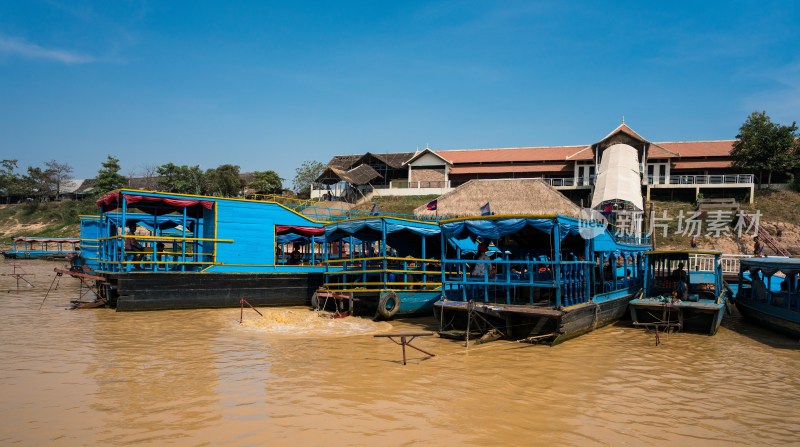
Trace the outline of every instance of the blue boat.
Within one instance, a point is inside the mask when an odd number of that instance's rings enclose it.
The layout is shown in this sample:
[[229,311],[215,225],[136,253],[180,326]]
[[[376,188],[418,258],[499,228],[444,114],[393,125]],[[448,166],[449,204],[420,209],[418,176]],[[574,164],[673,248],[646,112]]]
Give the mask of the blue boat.
[[796,258],[774,257],[757,257],[740,260],[739,284],[738,292],[735,298],[735,306],[744,318],[767,328],[793,337],[797,339],[800,335],[800,259]]
[[[625,314],[629,301],[641,290],[644,252],[651,249],[649,239],[611,233],[605,226],[560,215],[542,216],[506,216],[498,215],[448,220],[440,222],[443,240],[481,240],[487,253],[476,259],[449,244],[443,244],[442,298],[434,304],[434,313],[439,322],[441,335],[457,338],[477,336],[501,337],[555,345],[618,320]],[[499,249],[493,259],[488,255],[490,243]],[[620,266],[625,274],[621,277],[617,273]]]
[[395,317],[425,314],[430,315],[433,302],[441,296],[441,270],[438,255],[441,251],[440,228],[436,222],[424,221],[387,216],[375,216],[325,224],[324,283],[312,298],[312,307],[335,312],[370,316],[377,319],[391,319]]
[[[644,294],[630,302],[631,317],[634,326],[666,331],[671,330],[682,330],[715,335],[725,314],[728,293],[723,283],[720,252],[697,250],[675,250],[673,251],[655,251],[646,253],[644,284]],[[712,271],[691,270],[687,272],[691,255],[713,257]]]
[[[244,299],[253,306],[309,305],[309,298],[322,282],[323,224],[285,205],[266,201],[164,193],[123,189],[110,192],[99,199],[100,216],[81,218],[81,236],[86,249],[83,254],[87,266],[104,279],[98,285],[104,299],[121,311],[198,308],[239,307]],[[298,250],[293,262],[285,262],[284,249],[290,245]]]
[[80,239],[74,238],[53,238],[31,237],[17,237],[13,239],[13,249],[2,252],[3,256],[10,259],[65,259],[80,251]]

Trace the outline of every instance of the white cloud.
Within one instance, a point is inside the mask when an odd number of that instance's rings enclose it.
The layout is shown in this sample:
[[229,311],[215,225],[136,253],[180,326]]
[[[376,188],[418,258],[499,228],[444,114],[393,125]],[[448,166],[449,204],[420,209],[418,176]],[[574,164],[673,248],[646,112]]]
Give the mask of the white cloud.
[[43,47],[20,39],[0,36],[0,55],[5,55],[16,56],[30,59],[34,59],[54,61],[69,64],[82,64],[92,62],[96,60],[92,56],[60,49]]

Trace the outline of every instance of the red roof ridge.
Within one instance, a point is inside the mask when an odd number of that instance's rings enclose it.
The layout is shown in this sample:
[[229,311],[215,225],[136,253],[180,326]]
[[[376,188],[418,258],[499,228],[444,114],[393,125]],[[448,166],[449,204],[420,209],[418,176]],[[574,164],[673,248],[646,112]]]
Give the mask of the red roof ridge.
[[736,141],[735,139],[733,140],[704,140],[682,141],[674,141],[656,142],[652,142],[652,144],[669,144],[690,143],[701,143],[726,142],[730,142],[732,143]]
[[507,150],[516,150],[539,149],[566,148],[574,147],[577,148],[583,148],[588,147],[584,144],[579,145],[565,145],[543,146],[526,146],[514,147],[492,148],[478,148],[456,149],[437,150],[436,153],[447,152],[475,151]]

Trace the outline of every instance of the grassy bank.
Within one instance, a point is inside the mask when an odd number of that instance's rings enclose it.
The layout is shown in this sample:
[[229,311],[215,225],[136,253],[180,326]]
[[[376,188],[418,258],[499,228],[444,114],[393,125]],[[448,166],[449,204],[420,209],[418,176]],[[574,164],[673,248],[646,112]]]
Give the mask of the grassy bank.
[[0,205],[0,244],[8,246],[13,237],[21,236],[38,237],[79,237],[79,215],[96,214],[98,209],[96,203],[92,200],[75,201],[67,200],[59,202],[31,202],[22,204]]

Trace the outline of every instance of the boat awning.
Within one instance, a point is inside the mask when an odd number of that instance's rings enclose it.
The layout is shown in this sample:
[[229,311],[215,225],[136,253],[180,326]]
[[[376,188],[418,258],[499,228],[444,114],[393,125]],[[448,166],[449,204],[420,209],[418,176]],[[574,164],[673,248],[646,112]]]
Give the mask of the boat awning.
[[[106,218],[117,227],[126,227],[131,224],[141,225],[151,231],[157,228],[161,230],[166,230],[178,227],[183,225],[183,215],[169,215],[165,214],[159,215],[154,215],[143,213],[127,213],[125,216],[125,222],[122,222],[122,213],[114,212],[116,213],[105,213],[104,216]],[[192,227],[194,226],[195,219],[187,216],[187,226]]]
[[26,237],[17,237],[12,240],[15,242],[21,242],[58,243],[79,243],[81,239],[69,238],[48,238]]
[[753,271],[759,270],[766,275],[773,275],[778,272],[781,272],[787,275],[790,275],[800,273],[800,258],[786,258],[776,257],[760,258],[745,258],[740,261],[740,265],[742,269]]
[[488,216],[480,218],[455,220],[441,223],[442,230],[446,236],[450,238],[463,239],[469,237],[477,237],[495,240],[507,235],[516,233],[526,227],[530,227],[547,234],[551,234],[556,222],[560,226],[562,238],[570,234],[579,234],[579,226],[576,219],[559,216],[555,218],[515,217],[502,217]]
[[591,202],[591,208],[595,209],[607,203],[618,201],[628,202],[639,211],[643,211],[643,199],[641,191],[641,174],[637,150],[629,145],[621,144],[615,144],[603,151],[602,157]]
[[386,235],[402,231],[408,232],[422,236],[430,236],[440,234],[439,226],[435,223],[379,217],[380,218],[356,219],[332,223],[325,226],[325,232],[327,240],[335,240],[352,235],[364,240],[380,240],[385,225]]
[[199,205],[209,210],[213,208],[213,201],[194,199],[186,199],[163,196],[140,195],[134,194],[124,193],[120,190],[115,190],[107,193],[97,200],[97,204],[101,207],[103,211],[109,211],[120,207],[123,195],[129,207],[134,208],[141,208],[143,206],[163,204],[176,208],[187,208]]
[[325,229],[321,227],[298,226],[282,225],[276,225],[275,228],[276,234],[280,235],[289,234],[297,234],[303,236],[317,236],[321,235],[325,233]]

